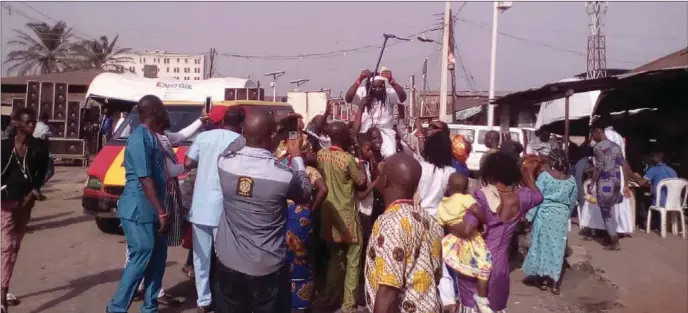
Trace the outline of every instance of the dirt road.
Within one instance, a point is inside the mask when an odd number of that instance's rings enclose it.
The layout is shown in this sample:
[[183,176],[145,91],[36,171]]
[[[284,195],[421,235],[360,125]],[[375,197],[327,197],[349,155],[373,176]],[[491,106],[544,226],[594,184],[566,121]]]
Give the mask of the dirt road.
[[[102,312],[117,287],[125,257],[124,236],[102,234],[97,228],[92,218],[82,215],[80,192],[85,180],[84,169],[75,167],[60,167],[50,185],[44,189],[49,200],[38,203],[32,215],[31,231],[23,241],[11,287],[11,291],[23,301],[19,306],[10,308],[12,313],[83,313]],[[604,312],[616,308],[614,313],[686,312],[688,248],[685,241],[673,236],[663,240],[654,235],[637,234],[634,238],[623,240],[624,250],[617,252],[603,251],[595,242],[581,242],[573,231],[569,243],[584,255],[580,257],[599,269],[595,274],[590,266],[568,271],[559,297],[547,292],[521,284],[522,274],[519,270],[513,271],[509,309],[509,313],[534,313],[557,312],[585,313]],[[185,259],[187,250],[173,247],[169,250],[168,265],[163,285],[169,293],[184,301],[182,307],[172,308],[161,307],[161,312],[195,312],[195,287],[179,270]],[[140,302],[135,302],[130,312],[139,312]]]

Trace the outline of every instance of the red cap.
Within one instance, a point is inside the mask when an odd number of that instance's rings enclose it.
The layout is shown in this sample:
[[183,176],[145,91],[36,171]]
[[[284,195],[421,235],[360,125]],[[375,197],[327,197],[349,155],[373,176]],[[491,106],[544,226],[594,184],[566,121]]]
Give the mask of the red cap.
[[226,111],[227,113],[228,107],[226,106],[213,106],[210,111],[208,115],[211,122],[211,123],[216,124],[221,123],[224,118]]

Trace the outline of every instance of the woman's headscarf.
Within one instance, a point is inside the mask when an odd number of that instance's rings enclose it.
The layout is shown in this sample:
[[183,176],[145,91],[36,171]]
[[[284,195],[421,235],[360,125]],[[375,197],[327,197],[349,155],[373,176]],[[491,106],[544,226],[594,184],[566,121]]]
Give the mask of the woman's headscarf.
[[552,149],[548,155],[548,162],[551,168],[561,172],[567,172],[569,165],[567,156],[564,150],[556,148]]
[[452,149],[452,155],[458,162],[465,163],[470,155],[471,149],[470,145],[467,140],[463,135],[455,135],[451,137]]

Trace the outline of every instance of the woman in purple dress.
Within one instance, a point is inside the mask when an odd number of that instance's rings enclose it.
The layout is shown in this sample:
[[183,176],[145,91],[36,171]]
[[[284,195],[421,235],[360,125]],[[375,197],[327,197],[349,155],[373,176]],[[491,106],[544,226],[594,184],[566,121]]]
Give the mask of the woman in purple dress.
[[[511,241],[515,228],[519,222],[530,209],[540,204],[543,200],[542,194],[535,184],[535,167],[526,162],[520,170],[513,158],[501,152],[497,152],[487,156],[481,167],[480,172],[485,185],[475,192],[475,198],[479,207],[478,212],[468,212],[464,218],[464,222],[451,228],[451,232],[462,237],[469,235],[480,225],[479,220],[483,220],[485,231],[483,235],[487,246],[492,254],[493,266],[488,283],[488,291],[489,307],[494,312],[505,312],[509,293],[510,281],[509,276],[510,270],[508,261]],[[488,310],[479,310],[473,295],[477,293],[477,285],[475,279],[466,277],[458,276],[458,284],[461,303],[458,312],[463,313],[478,313]]]

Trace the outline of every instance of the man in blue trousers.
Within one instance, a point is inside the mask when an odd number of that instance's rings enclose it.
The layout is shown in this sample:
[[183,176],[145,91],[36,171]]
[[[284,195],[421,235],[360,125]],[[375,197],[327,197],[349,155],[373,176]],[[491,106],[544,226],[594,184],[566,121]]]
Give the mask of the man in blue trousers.
[[137,106],[141,122],[130,134],[125,147],[124,166],[126,173],[126,183],[118,204],[118,212],[126,239],[129,253],[129,260],[124,270],[117,290],[106,310],[107,313],[124,313],[128,311],[139,283],[144,278],[144,301],[141,309],[141,313],[158,313],[157,296],[161,287],[161,283],[164,273],[167,254],[167,232],[169,227],[167,213],[164,207],[164,197],[166,190],[166,178],[164,152],[155,134],[163,132],[165,121],[169,118],[161,100],[154,95],[147,95],[140,100]]

